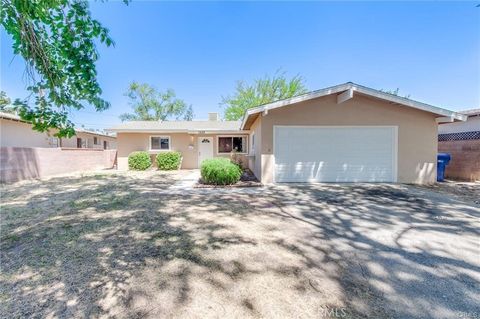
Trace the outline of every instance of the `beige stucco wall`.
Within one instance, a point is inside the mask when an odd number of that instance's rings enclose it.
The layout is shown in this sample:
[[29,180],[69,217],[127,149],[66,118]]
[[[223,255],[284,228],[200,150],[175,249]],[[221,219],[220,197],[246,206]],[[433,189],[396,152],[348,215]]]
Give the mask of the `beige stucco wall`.
[[272,183],[274,171],[273,138],[273,125],[309,125],[366,126],[371,125],[398,126],[398,182],[405,183],[434,183],[436,178],[437,124],[435,120],[435,115],[408,107],[396,105],[358,95],[343,103],[337,104],[336,94],[277,109],[270,110],[267,115],[261,118],[261,177],[262,183]]
[[[249,159],[249,168],[260,181],[261,178],[261,160],[262,156],[261,145],[262,137],[261,124],[262,118],[258,117],[251,126],[250,131],[250,155],[253,155]],[[256,136],[255,137],[255,141],[252,146],[252,135]]]
[[[170,136],[170,147],[172,151],[179,151],[182,155],[182,169],[187,169],[198,168],[198,138],[209,137],[213,137],[213,157],[230,157],[230,154],[218,154],[217,149],[217,136],[227,135],[230,136],[241,136],[246,134],[230,135],[232,134],[222,134],[218,135],[206,134],[168,133],[163,134],[151,133],[117,133],[118,170],[128,170],[128,155],[135,151],[149,151],[152,157],[152,162],[155,163],[154,158],[160,151],[150,151],[150,136]],[[242,160],[247,166],[247,160],[245,156],[241,155]],[[189,149],[189,145],[193,145],[193,148]]]
[[32,179],[76,172],[86,172],[101,169],[110,169],[114,166],[116,155],[116,150],[72,149],[53,148],[37,147],[0,147],[0,183],[8,183],[28,179]]
[[4,119],[0,119],[0,146],[5,147],[56,147],[55,138],[51,137],[46,133],[42,133],[37,131],[32,130],[31,124],[26,123],[12,120]]

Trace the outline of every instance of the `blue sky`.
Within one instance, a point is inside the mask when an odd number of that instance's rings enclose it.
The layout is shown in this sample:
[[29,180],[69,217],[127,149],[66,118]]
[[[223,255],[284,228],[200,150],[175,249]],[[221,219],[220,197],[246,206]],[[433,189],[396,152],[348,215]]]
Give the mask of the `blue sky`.
[[[233,93],[237,79],[249,81],[281,69],[291,76],[299,74],[305,78],[308,88],[312,90],[350,81],[379,89],[400,89],[400,94],[409,94],[412,98],[438,106],[457,110],[480,107],[480,8],[476,7],[477,2],[162,2],[134,0],[127,6],[119,2],[91,2],[92,15],[109,28],[117,46],[113,48],[99,47],[100,59],[97,64],[100,83],[104,91],[104,97],[113,104],[110,109],[97,115],[91,107],[71,113],[75,124],[83,124],[88,128],[104,128],[119,123],[118,114],[129,111],[128,100],[123,94],[131,81],[147,82],[161,89],[174,88],[178,97],[193,105],[197,120],[207,118],[207,112],[222,111],[219,106],[222,96]],[[13,98],[25,96],[23,77],[24,65],[20,57],[12,57],[10,38],[1,30],[1,89]]]

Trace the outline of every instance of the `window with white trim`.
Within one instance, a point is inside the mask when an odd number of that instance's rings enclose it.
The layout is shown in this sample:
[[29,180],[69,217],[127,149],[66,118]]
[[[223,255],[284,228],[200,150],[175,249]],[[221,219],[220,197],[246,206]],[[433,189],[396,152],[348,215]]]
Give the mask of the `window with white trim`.
[[150,150],[170,150],[170,137],[166,136],[151,136],[150,139]]
[[218,153],[229,153],[235,150],[236,152],[241,153],[247,153],[247,136],[220,136],[222,137],[218,137],[218,143],[217,147],[218,149]]

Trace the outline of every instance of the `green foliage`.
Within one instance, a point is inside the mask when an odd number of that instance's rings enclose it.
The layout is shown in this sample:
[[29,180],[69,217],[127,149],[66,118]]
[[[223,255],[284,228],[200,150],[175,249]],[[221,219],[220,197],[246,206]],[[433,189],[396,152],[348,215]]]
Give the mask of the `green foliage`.
[[221,185],[226,185],[233,184],[239,181],[242,174],[242,170],[236,165],[226,158],[214,158],[204,160],[201,164],[201,177],[203,181],[208,184]]
[[286,78],[285,73],[281,73],[277,72],[273,77],[265,76],[264,78],[256,79],[253,84],[248,84],[238,81],[235,94],[232,96],[223,97],[221,105],[225,106],[225,120],[238,120],[242,118],[246,110],[257,106],[273,102],[279,100],[289,98],[306,93],[307,91],[304,80],[301,76],[298,75],[290,79]]
[[192,121],[194,117],[194,113],[192,105],[189,105],[186,109],[183,116],[183,120],[190,121]]
[[179,169],[180,164],[182,156],[180,152],[173,151],[171,152],[164,152],[157,154],[156,158],[156,162],[159,170],[175,170]]
[[2,111],[6,106],[7,106],[11,104],[11,101],[9,97],[7,96],[5,91],[0,91],[0,107]]
[[0,91],[0,111],[3,112],[10,113],[14,113],[14,110],[11,105],[11,100],[6,94],[6,92],[2,91]]
[[139,151],[135,152],[132,152],[128,157],[128,163],[129,169],[134,170],[144,170],[148,169],[151,165],[151,159],[149,153],[144,151]]
[[26,64],[26,73],[30,84],[26,89],[36,97],[34,107],[29,106],[27,101],[16,100],[15,105],[21,118],[31,122],[35,130],[46,131],[50,128],[58,129],[57,137],[71,137],[74,133],[74,125],[68,118],[69,108],[81,109],[87,104],[94,106],[97,111],[106,110],[110,104],[101,98],[102,91],[97,80],[97,73],[95,64],[99,57],[96,47],[96,41],[111,47],[114,43],[106,28],[101,25],[99,21],[92,18],[89,9],[89,2],[85,0],[2,0],[0,14],[1,23],[7,33],[13,38],[13,52],[22,56]]
[[132,82],[129,87],[128,91],[124,94],[130,99],[130,104],[133,110],[133,113],[126,113],[119,116],[122,121],[130,121],[134,120],[151,121],[166,120],[172,117],[176,119],[193,120],[193,111],[192,107],[187,105],[183,100],[176,98],[176,94],[173,90],[169,89],[165,92],[158,91],[158,90],[149,84],[143,83]]

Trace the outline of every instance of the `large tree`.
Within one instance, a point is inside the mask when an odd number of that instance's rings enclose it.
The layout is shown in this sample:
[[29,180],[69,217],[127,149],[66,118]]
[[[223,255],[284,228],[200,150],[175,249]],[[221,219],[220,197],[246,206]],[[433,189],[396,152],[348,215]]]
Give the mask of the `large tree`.
[[13,113],[13,110],[11,106],[11,100],[6,94],[6,92],[2,91],[0,91],[0,111],[3,112],[9,113]]
[[129,87],[125,95],[129,98],[133,113],[127,113],[120,115],[120,120],[125,121],[137,120],[150,121],[167,120],[173,118],[177,119],[192,120],[194,115],[192,106],[186,104],[183,100],[176,98],[176,94],[172,89],[162,92],[149,84],[143,83],[132,82]]
[[249,84],[242,81],[237,82],[236,91],[233,96],[223,97],[221,105],[225,108],[225,120],[236,120],[241,119],[247,109],[271,102],[296,96],[307,92],[304,78],[298,75],[288,79],[285,74],[277,72],[273,77],[267,76],[261,78],[255,79],[253,83]]
[[95,45],[97,41],[109,47],[114,44],[106,28],[102,26],[100,22],[92,18],[87,0],[1,0],[0,20],[2,25],[13,40],[13,53],[22,56],[26,63],[26,72],[29,82],[27,89],[34,97],[34,106],[30,106],[30,101],[15,100],[14,104],[17,108],[19,114],[23,119],[32,122],[34,130],[46,131],[53,127],[58,130],[57,137],[70,136],[74,134],[74,125],[68,118],[69,109],[80,109],[87,105],[92,105],[99,111],[107,109],[110,104],[101,97],[102,91],[97,80],[97,73],[95,64],[99,56]]

